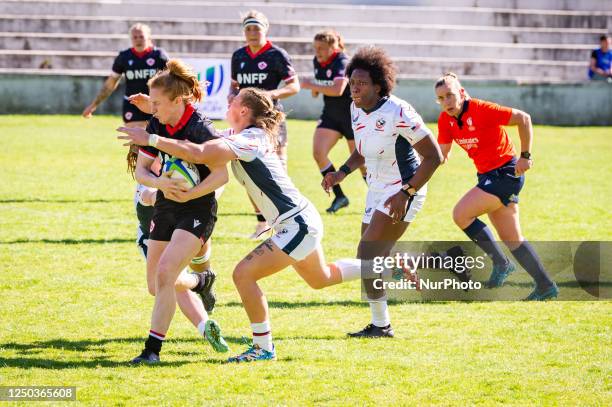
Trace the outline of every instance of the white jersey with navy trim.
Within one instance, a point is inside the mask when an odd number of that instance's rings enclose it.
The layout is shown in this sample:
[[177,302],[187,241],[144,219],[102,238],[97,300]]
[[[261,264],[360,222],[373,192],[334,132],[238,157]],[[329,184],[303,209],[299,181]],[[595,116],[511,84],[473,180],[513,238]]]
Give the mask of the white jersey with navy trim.
[[232,161],[231,166],[236,179],[246,188],[247,192],[270,226],[274,226],[305,209],[308,205],[312,205],[296,188],[286,173],[273,147],[269,142],[266,133],[261,129],[254,127],[250,127],[237,134],[233,134],[232,130],[226,130],[217,134],[222,137],[233,152],[237,155],[238,159]]
[[420,158],[412,146],[428,135],[432,134],[423,121],[421,117],[409,103],[391,94],[375,111],[367,112],[351,103],[351,116],[356,148],[365,159],[365,165],[367,169],[367,179],[368,185],[371,190],[381,191],[393,186],[401,187],[413,176],[420,164]]

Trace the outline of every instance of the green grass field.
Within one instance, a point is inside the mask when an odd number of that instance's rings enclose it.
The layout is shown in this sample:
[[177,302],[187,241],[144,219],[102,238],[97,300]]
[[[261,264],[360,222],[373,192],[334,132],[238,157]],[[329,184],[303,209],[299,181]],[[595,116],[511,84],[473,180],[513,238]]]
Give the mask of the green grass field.
[[[4,162],[0,196],[0,385],[76,385],[78,401],[90,404],[231,405],[355,405],[384,404],[407,405],[609,405],[612,394],[612,310],[610,301],[529,303],[511,302],[467,303],[403,303],[390,306],[396,336],[395,340],[363,341],[346,339],[345,333],[363,327],[369,320],[368,305],[360,301],[359,282],[313,291],[289,269],[261,283],[270,301],[278,362],[237,365],[222,364],[226,356],[214,353],[183,316],[177,313],[162,355],[162,366],[129,368],[125,363],[140,352],[148,327],[153,298],[146,291],[144,263],[134,244],[136,223],[132,201],[134,183],[125,171],[123,146],[114,137],[119,118],[98,116],[88,121],[75,116],[2,116],[0,122],[0,162]],[[559,128],[538,126],[535,133],[534,166],[520,199],[523,231],[530,240],[612,240],[611,128]],[[222,325],[233,354],[244,349],[241,338],[250,336],[248,322],[230,278],[233,267],[254,245],[245,238],[254,222],[244,191],[232,179],[221,200],[219,221],[214,234],[213,262],[218,275],[219,302],[214,316]],[[449,164],[440,169],[431,182],[426,206],[403,238],[407,240],[465,240],[450,218],[453,204],[475,181],[475,171],[463,153],[456,148]],[[336,216],[324,216],[326,234],[323,243],[327,258],[352,257],[356,251],[366,188],[359,176],[351,176],[345,184],[352,206]],[[322,211],[330,201],[319,187],[320,177],[310,153],[315,122],[290,121],[290,174],[298,187]],[[337,164],[348,155],[343,141],[332,153]]]

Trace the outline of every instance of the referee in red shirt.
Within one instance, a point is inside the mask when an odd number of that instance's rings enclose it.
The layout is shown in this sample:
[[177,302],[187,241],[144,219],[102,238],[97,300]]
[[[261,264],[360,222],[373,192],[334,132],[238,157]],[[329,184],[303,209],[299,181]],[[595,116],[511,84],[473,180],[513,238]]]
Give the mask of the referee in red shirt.
[[[454,73],[447,73],[435,83],[435,93],[442,110],[438,120],[438,141],[446,163],[454,140],[467,153],[477,168],[478,184],[462,197],[453,210],[453,221],[493,260],[493,270],[488,282],[490,288],[500,287],[516,267],[505,255],[488,227],[477,217],[487,214],[500,238],[506,244],[517,261],[535,280],[535,288],[526,300],[545,300],[557,297],[559,290],[546,271],[534,249],[522,235],[519,221],[518,196],[524,184],[525,174],[532,166],[531,148],[533,137],[533,130],[529,114],[519,110],[476,99],[470,98]],[[518,126],[521,143],[521,152],[518,160],[514,146],[503,126]]]

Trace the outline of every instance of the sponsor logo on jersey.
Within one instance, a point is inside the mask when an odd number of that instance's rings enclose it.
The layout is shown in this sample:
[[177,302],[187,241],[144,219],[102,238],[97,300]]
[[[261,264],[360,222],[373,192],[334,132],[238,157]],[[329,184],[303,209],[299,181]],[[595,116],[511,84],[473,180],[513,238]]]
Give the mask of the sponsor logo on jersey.
[[516,194],[512,194],[511,196],[510,194],[509,200],[510,202],[517,203],[518,201],[518,196]]
[[[219,64],[207,68],[205,72],[206,78],[206,88],[207,96],[211,96],[215,95],[219,93],[223,87],[225,79],[225,74],[223,65]],[[198,73],[198,75],[198,81],[200,78]]]
[[314,78],[313,83],[320,86],[333,86],[334,82],[331,80],[327,80],[315,79]]
[[471,131],[475,131],[475,127],[473,126],[473,122],[471,117],[469,117],[468,119],[467,117],[466,123],[468,126],[468,130]]
[[152,233],[154,229],[155,225],[156,224],[152,221],[151,220],[149,233]]
[[316,77],[317,73],[318,75],[318,68],[315,68],[314,72]]
[[383,131],[385,126],[386,122],[383,118],[379,118],[376,122],[375,126],[377,131]]
[[266,62],[264,61],[262,61],[258,63],[258,68],[261,70],[265,69],[268,66]]
[[199,226],[201,224],[199,220],[195,219],[194,220],[193,228],[195,228]]
[[238,73],[237,79],[238,79],[239,84],[262,84],[265,80],[269,74],[265,73]]
[[148,58],[146,61],[146,62],[149,66],[153,66],[155,63],[155,59],[151,58]]
[[156,74],[157,70],[155,69],[140,69],[136,70],[127,70],[125,73],[127,80],[142,79],[147,79],[152,77]]
[[128,60],[128,65],[131,66],[133,65],[133,60],[129,59],[131,60]]
[[365,214],[368,215],[371,213],[371,212],[373,208],[371,207],[367,208],[366,207]]
[[473,138],[469,138],[457,139],[457,143],[462,147],[467,150],[471,149],[472,148],[477,148],[479,140],[478,138],[474,137]]
[[284,228],[277,233],[279,235],[280,235],[288,233],[288,230],[285,228]]
[[245,62],[241,62],[240,67],[240,69],[243,69],[245,65]]
[[330,78],[332,74],[332,70],[330,69],[329,68],[326,72],[326,76],[329,78]]
[[125,119],[129,121],[133,116],[133,113],[131,112],[126,112],[124,115]]
[[356,116],[352,118],[352,122],[355,123],[358,121],[359,117],[359,113],[358,111]]

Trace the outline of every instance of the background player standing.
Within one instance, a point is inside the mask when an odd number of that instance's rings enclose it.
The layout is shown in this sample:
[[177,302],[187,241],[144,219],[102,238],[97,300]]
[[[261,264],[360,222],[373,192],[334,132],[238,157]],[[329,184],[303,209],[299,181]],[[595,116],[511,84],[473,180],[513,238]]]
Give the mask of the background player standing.
[[[153,46],[150,27],[144,24],[138,23],[132,26],[129,31],[132,47],[121,51],[114,61],[111,74],[106,80],[102,88],[91,104],[86,107],[82,114],[86,118],[90,118],[100,104],[110,96],[118,86],[122,76],[126,76],[126,84],[123,102],[122,117],[126,126],[146,128],[147,122],[152,116],[142,112],[127,100],[130,95],[141,93],[148,94],[147,81],[155,75],[157,71],[164,69],[168,60],[168,56],[164,50]],[[152,196],[155,192],[139,184],[136,190],[135,199],[136,211],[139,223],[137,242],[142,254],[146,256],[147,249],[146,242],[148,238],[150,221],[153,213]],[[127,158],[128,170],[133,174],[135,169],[137,154],[137,150],[130,148]],[[152,166],[152,171],[158,175],[160,168],[158,162]]]
[[[314,80],[306,79],[301,79],[301,89],[310,89],[314,98],[323,93],[324,107],[315,131],[313,141],[313,155],[323,178],[327,173],[337,171],[328,155],[340,138],[345,137],[351,154],[355,149],[355,144],[350,114],[351,97],[345,70],[350,58],[345,54],[342,38],[339,34],[331,30],[326,30],[315,34],[313,46],[315,51],[315,56],[313,60],[314,70]],[[344,194],[339,184],[332,187],[334,199],[330,207],[326,211],[333,214],[350,203]],[[362,174],[365,180],[365,167],[360,167]]]
[[[247,44],[233,53],[231,61],[231,79],[230,100],[240,89],[253,87],[265,90],[273,100],[277,109],[283,112],[283,107],[279,100],[295,95],[300,89],[299,81],[288,54],[285,50],[273,44],[266,37],[269,27],[268,20],[263,13],[254,10],[249,12],[244,16],[242,21],[245,39]],[[277,153],[285,170],[287,170],[287,126],[284,119],[280,126]],[[257,223],[256,230],[250,237],[257,240],[268,227],[262,214],[256,209]],[[284,82],[284,86],[279,88],[280,82]]]

